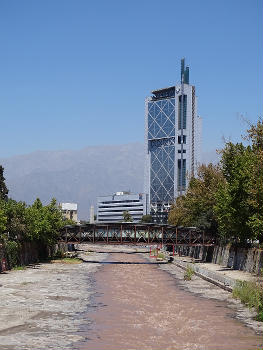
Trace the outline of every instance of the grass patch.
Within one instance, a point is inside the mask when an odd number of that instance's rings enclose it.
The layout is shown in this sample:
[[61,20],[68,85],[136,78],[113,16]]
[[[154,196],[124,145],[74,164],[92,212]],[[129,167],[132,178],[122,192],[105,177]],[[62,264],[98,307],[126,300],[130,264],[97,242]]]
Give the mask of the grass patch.
[[153,256],[157,256],[157,249],[156,248],[151,250],[151,255]]
[[263,322],[263,290],[259,283],[248,281],[238,281],[236,285],[233,290],[232,294],[234,298],[239,299],[244,304],[250,308],[255,308],[255,309],[257,313],[256,320]]
[[157,258],[161,259],[165,259],[165,257],[164,253],[160,252],[159,252],[157,256]]
[[188,264],[184,275],[184,280],[190,281],[191,280],[193,275],[194,275],[194,269],[189,265]]
[[11,269],[14,270],[25,270],[26,268],[26,266],[15,266]]
[[65,252],[60,249],[59,248],[56,252],[55,257],[53,258],[57,259],[55,258],[60,258],[61,259],[65,257]]
[[54,263],[70,264],[79,264],[83,262],[81,259],[75,258],[56,258],[58,259],[53,259],[49,262]]

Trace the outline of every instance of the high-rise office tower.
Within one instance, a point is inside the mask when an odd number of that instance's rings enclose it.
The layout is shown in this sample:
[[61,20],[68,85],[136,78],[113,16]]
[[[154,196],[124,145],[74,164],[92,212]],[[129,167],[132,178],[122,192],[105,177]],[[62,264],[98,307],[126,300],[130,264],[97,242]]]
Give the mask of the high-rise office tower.
[[197,101],[195,87],[189,84],[189,67],[185,67],[185,62],[183,58],[181,61],[181,82],[177,85],[153,91],[151,96],[145,100],[145,192],[149,194],[149,203],[148,207],[153,217],[155,222],[166,222],[170,205],[179,196],[184,194],[191,176],[196,175],[197,167],[200,162],[201,152],[201,119],[197,114]]

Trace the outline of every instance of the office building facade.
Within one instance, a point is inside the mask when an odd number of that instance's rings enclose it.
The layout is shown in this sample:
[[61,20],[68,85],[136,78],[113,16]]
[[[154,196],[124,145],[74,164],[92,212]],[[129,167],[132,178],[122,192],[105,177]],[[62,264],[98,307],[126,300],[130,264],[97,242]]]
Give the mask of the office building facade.
[[190,176],[195,176],[201,156],[201,119],[197,114],[197,101],[195,87],[189,84],[189,67],[185,67],[183,58],[181,64],[181,83],[170,87],[158,90],[152,91],[152,96],[146,98],[145,105],[145,193],[149,194],[148,210],[156,222],[166,222],[170,205],[179,196],[184,194],[188,184]]
[[137,194],[133,194],[129,192],[118,192],[113,195],[109,196],[104,196],[98,197],[97,204],[97,222],[101,223],[114,222],[119,222],[123,221],[123,212],[128,211],[132,218],[133,222],[140,222],[143,215],[146,215],[147,211],[147,197],[145,193]]

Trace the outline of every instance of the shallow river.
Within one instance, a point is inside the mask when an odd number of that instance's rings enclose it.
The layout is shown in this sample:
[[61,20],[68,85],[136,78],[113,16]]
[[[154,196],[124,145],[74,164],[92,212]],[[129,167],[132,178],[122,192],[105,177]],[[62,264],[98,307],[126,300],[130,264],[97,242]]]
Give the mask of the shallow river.
[[150,263],[138,254],[121,254],[115,253],[109,255],[100,269],[95,274],[97,295],[96,300],[98,307],[88,312],[87,317],[92,320],[92,325],[85,342],[75,345],[74,349],[85,350],[125,350],[129,349],[140,350],[192,350],[196,349],[203,350],[246,350],[259,349],[263,338],[239,321],[235,319],[233,310],[229,309],[225,302],[206,299],[183,290],[177,283],[175,278],[159,268],[157,264]]

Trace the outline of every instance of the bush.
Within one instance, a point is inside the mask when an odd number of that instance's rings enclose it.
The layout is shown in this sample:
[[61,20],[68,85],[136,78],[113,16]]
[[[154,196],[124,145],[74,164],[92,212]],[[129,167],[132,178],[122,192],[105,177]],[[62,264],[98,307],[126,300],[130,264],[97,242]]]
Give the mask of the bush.
[[259,283],[248,281],[238,281],[232,292],[234,298],[239,299],[244,304],[250,308],[255,308],[256,312],[257,310],[257,315],[256,319],[259,321],[263,321],[263,290]]
[[12,269],[15,270],[19,270],[17,271],[24,270],[26,269],[26,266],[22,265],[24,266],[16,266]]
[[194,269],[189,265],[188,265],[185,272],[184,276],[184,280],[188,280],[187,281],[191,280],[193,275],[194,275]]
[[7,258],[9,268],[11,268],[17,266],[19,263],[19,255],[20,247],[19,243],[18,243],[14,241],[6,241],[4,245],[5,247]]
[[68,257],[70,258],[64,258],[58,259],[60,258],[56,258],[53,260],[51,260],[51,263],[55,263],[68,264],[79,264],[83,262],[81,259],[72,257]]
[[55,258],[64,258],[65,256],[65,252],[64,252],[60,249],[58,249],[55,255]]
[[159,252],[157,256],[157,258],[161,259],[165,259],[165,257],[164,253],[160,252]]

